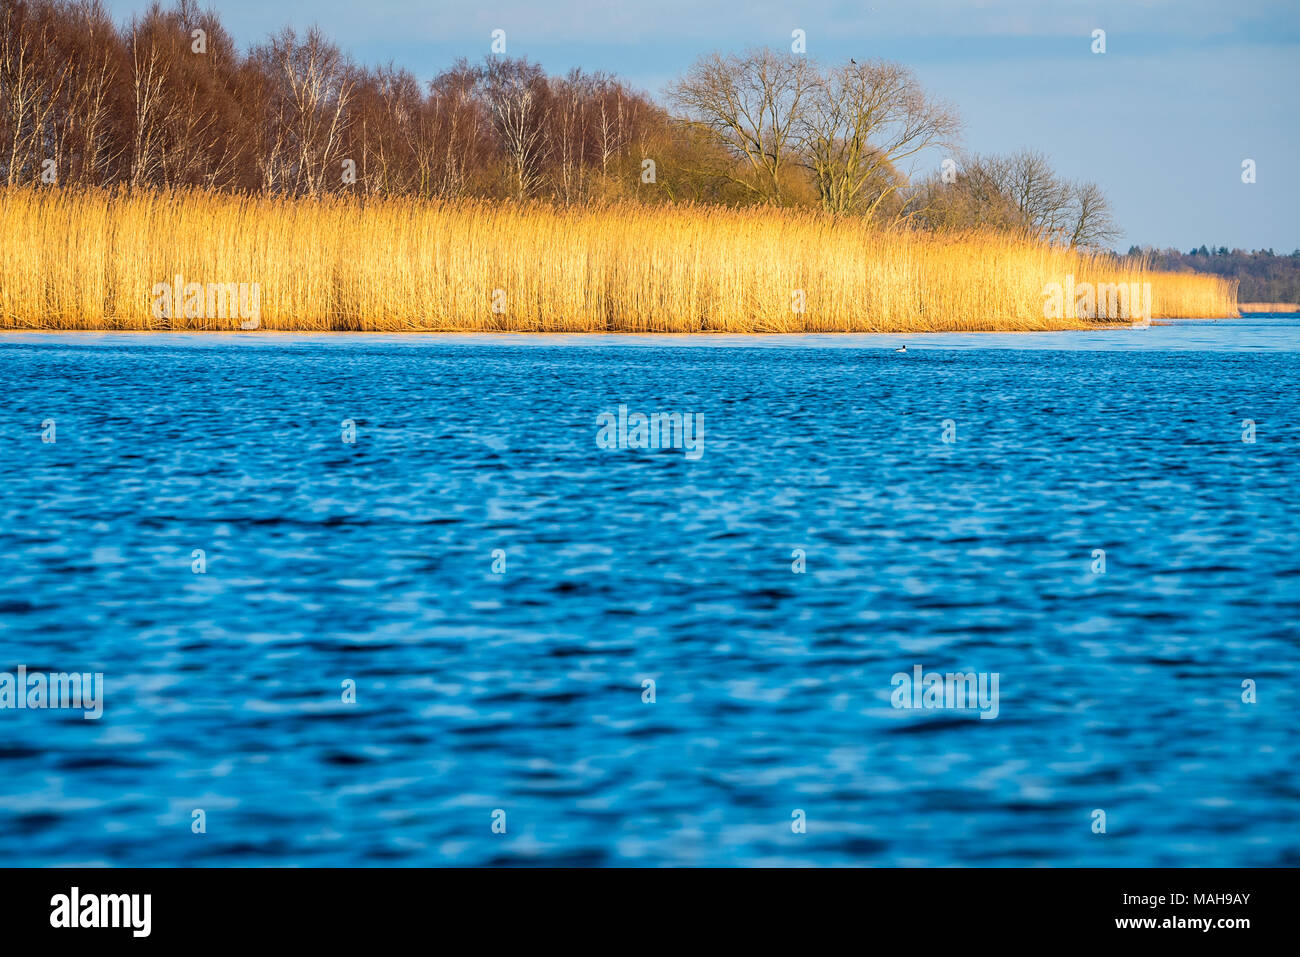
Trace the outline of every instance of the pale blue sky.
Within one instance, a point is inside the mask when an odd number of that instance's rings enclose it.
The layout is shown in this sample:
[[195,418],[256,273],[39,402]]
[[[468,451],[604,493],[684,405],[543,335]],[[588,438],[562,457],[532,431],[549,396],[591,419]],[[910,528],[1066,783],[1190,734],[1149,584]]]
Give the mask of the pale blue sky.
[[[1065,175],[1096,180],[1109,195],[1124,233],[1117,245],[1273,247],[1278,253],[1300,247],[1300,0],[730,0],[644,0],[638,4],[608,0],[431,0],[215,0],[210,4],[242,45],[252,44],[287,24],[302,29],[314,23],[362,63],[394,61],[427,79],[460,55],[477,60],[488,52],[492,29],[506,30],[509,55],[527,56],[554,73],[576,66],[613,71],[653,95],[702,53],[757,45],[788,46],[793,28],[806,31],[809,55],[826,60],[880,56],[912,65],[929,90],[956,104],[966,124],[965,148],[997,153],[1027,146],[1044,150]],[[107,0],[119,20],[145,9],[144,0]],[[1241,162],[1248,157],[1257,163],[1257,183],[1241,183]],[[1091,53],[1091,32],[1105,29],[1107,53]]]

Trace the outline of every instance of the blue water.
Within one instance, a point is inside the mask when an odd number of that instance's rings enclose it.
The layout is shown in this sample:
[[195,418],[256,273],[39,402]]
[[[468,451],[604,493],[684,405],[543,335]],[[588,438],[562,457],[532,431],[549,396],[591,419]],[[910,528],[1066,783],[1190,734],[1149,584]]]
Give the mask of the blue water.
[[[1100,332],[916,337],[862,336],[781,338],[0,335],[0,670],[103,672],[105,711],[0,710],[0,864],[221,865],[473,864],[1300,865],[1300,500],[1300,322],[1267,318]],[[703,454],[596,447],[596,416],[624,404],[632,411],[701,413]],[[891,677],[914,669],[999,674],[999,713],[893,708]]]

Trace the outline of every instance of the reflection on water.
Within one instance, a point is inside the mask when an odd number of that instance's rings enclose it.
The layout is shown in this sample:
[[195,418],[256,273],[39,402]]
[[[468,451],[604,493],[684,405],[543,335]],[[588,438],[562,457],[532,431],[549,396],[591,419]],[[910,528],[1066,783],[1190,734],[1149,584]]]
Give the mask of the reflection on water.
[[[1267,318],[1126,330],[1015,336],[684,337],[3,335],[1,342],[0,670],[103,671],[107,692],[101,720],[53,710],[0,710],[0,863],[223,864],[1300,864],[1300,704],[1295,691],[1300,613],[1300,511],[1293,480],[1300,443],[1300,330],[1293,319]],[[917,667],[1000,675],[998,715],[892,708],[891,676]],[[619,407],[701,414],[704,454],[596,447],[596,415]],[[1093,810],[1106,810],[1107,834],[1092,833]],[[492,834],[493,810],[506,811],[506,834]],[[1258,703],[1242,703],[1244,680],[1256,682]],[[55,421],[57,442],[41,442],[44,421]],[[201,807],[208,832],[190,832]]]

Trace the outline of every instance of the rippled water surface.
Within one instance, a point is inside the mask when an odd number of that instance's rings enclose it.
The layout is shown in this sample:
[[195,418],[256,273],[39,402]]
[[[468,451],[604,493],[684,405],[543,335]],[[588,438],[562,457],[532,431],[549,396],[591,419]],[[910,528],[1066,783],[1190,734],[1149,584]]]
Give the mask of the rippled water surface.
[[[874,336],[775,338],[8,335],[0,337],[0,671],[100,671],[107,688],[102,719],[60,710],[0,710],[0,864],[961,864],[1300,865],[1300,502],[1300,329],[1294,319],[1259,318],[1099,333],[913,337]],[[622,404],[634,411],[701,413],[703,454],[597,448],[596,416]],[[893,708],[891,677],[914,669],[998,673],[1000,713]],[[191,833],[194,809],[206,812],[206,833]],[[1106,834],[1092,833],[1095,809],[1106,811]]]

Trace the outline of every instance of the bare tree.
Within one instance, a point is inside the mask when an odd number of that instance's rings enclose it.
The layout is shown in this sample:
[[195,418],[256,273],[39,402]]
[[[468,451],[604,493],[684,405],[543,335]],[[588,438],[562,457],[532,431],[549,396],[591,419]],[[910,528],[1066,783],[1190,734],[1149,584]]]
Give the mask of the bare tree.
[[418,81],[407,71],[390,66],[362,73],[357,82],[343,152],[359,164],[359,191],[377,195],[395,195],[415,191],[420,179],[420,147],[417,140],[425,106]]
[[[168,79],[166,144],[162,161],[164,182],[170,185],[212,186],[230,181],[242,157],[245,140],[237,108],[232,109],[231,100],[239,93],[234,79],[238,71],[233,42],[212,13],[201,12],[195,0],[180,0],[166,19],[170,39],[178,38],[180,43],[171,49],[171,71]],[[200,29],[204,37],[202,52],[196,51],[192,37]]]
[[804,161],[813,176],[822,207],[832,213],[860,212],[869,219],[887,198],[906,185],[907,179],[898,171],[901,164],[926,148],[954,143],[961,126],[952,108],[926,95],[910,70],[898,63],[878,60],[860,64],[848,63],[834,69],[814,87],[798,127]]
[[602,75],[598,81],[596,115],[595,120],[596,130],[597,156],[600,168],[602,183],[608,180],[610,163],[633,142],[641,103],[634,97],[614,78]]
[[543,167],[549,149],[545,123],[550,105],[545,75],[539,66],[520,59],[488,59],[481,73],[486,99],[494,125],[506,155],[514,194],[517,199],[524,199],[535,195],[543,179]]
[[125,111],[118,80],[123,68],[122,51],[116,31],[100,0],[77,0],[68,6],[52,46],[46,48],[46,57],[67,63],[69,75],[53,121],[54,155],[58,158],[59,182],[73,184],[94,184],[112,181],[116,174],[116,163],[123,150],[123,142],[113,117]]
[[548,131],[551,140],[549,153],[555,166],[555,185],[558,196],[567,205],[585,197],[586,174],[596,142],[591,113],[595,98],[594,79],[575,68],[565,78],[552,81],[550,89],[551,110]]
[[709,128],[748,169],[749,177],[723,174],[768,201],[782,203],[787,168],[795,163],[799,140],[799,127],[807,100],[819,82],[814,65],[804,56],[759,49],[736,55],[713,54],[700,59],[669,91],[670,100],[692,121]]
[[989,228],[1028,235],[1029,231],[1020,210],[990,173],[986,163],[973,163],[962,169],[954,169],[951,181],[938,174],[925,178],[909,190],[907,220],[911,223],[933,231],[951,232],[969,229]]
[[1043,153],[1026,150],[1006,156],[966,156],[952,184],[937,182],[932,178],[922,184],[916,196],[920,221],[934,228],[962,228],[984,226],[1018,230],[1037,240],[1078,247],[1101,248],[1118,235],[1108,202],[1096,183],[1074,183],[1058,176]]
[[49,3],[6,5],[0,38],[0,132],[6,180],[10,186],[38,178],[45,159],[53,159],[53,124],[57,117],[60,101],[70,77],[70,64],[45,54],[54,41],[56,23],[52,20],[53,5]]
[[488,165],[491,132],[487,108],[479,94],[479,71],[463,58],[430,82],[428,101],[418,136],[418,153],[421,164],[422,190],[448,197],[459,197],[469,190],[472,175]]
[[1119,235],[1120,231],[1112,216],[1109,203],[1097,184],[1090,182],[1072,184],[1071,191],[1070,218],[1067,224],[1069,231],[1069,242],[1071,246],[1099,249],[1108,247]]
[[273,38],[266,53],[276,72],[278,82],[274,120],[283,131],[280,159],[283,169],[273,172],[272,177],[294,192],[311,195],[321,192],[328,179],[341,176],[343,137],[350,119],[349,108],[355,89],[356,71],[340,50],[313,27],[301,41],[290,28]]
[[1098,185],[1091,183],[1073,183],[1057,175],[1046,156],[1039,151],[1023,150],[1006,157],[977,158],[969,164],[1015,204],[1027,229],[1039,239],[1074,246],[1100,245],[1116,235],[1108,204]]
[[1046,156],[1038,151],[1023,150],[1004,158],[996,158],[988,162],[988,172],[1018,207],[1027,225],[1043,239],[1058,238],[1067,219],[1070,202],[1070,186],[1055,174]]
[[176,42],[168,27],[161,23],[161,14],[156,6],[144,20],[133,20],[130,26],[129,44],[132,103],[129,184],[134,188],[145,184],[161,171],[166,137],[166,124],[170,110],[167,102],[168,76],[175,53]]

